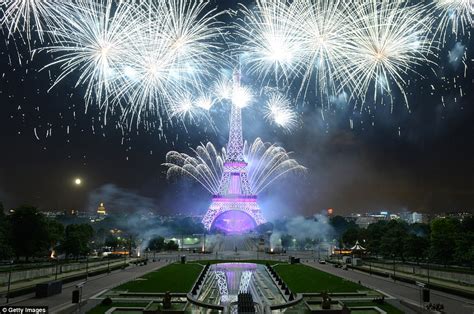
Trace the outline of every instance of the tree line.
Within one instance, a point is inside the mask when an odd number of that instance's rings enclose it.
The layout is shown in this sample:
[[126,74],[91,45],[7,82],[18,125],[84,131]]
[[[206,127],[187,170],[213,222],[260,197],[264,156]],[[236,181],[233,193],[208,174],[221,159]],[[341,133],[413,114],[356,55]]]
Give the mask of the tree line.
[[17,261],[23,259],[27,261],[34,257],[44,257],[50,255],[53,250],[58,253],[64,253],[67,257],[71,256],[76,258],[88,254],[91,250],[91,242],[94,236],[94,229],[88,224],[71,224],[66,226],[53,219],[49,219],[39,212],[37,208],[32,206],[22,206],[13,210],[12,214],[5,215],[2,204],[0,202],[0,259],[2,260],[14,258]]
[[165,242],[165,238],[161,236],[154,236],[154,238],[153,236],[148,244],[147,249],[151,250],[152,251],[175,251],[179,249],[179,245],[172,240]]
[[438,263],[445,265],[455,264],[473,267],[474,259],[474,217],[470,216],[461,220],[450,218],[442,218],[434,219],[430,224],[420,223],[409,224],[402,220],[379,221],[370,225],[366,228],[359,228],[355,223],[344,230],[340,238],[341,244],[347,247],[354,245],[357,241],[366,248],[369,255],[387,258],[394,258],[406,261]]

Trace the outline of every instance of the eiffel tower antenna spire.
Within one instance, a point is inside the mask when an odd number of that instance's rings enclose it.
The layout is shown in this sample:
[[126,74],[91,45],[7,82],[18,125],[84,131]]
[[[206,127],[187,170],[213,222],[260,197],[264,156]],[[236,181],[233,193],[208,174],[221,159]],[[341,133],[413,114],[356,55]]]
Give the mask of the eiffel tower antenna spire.
[[240,70],[236,68],[233,73],[233,92],[232,105],[230,119],[229,138],[227,148],[227,162],[244,162],[243,151],[243,144],[242,117],[242,109],[234,102],[236,101],[235,97],[238,97],[238,92],[241,87],[240,83],[241,79],[241,74]]

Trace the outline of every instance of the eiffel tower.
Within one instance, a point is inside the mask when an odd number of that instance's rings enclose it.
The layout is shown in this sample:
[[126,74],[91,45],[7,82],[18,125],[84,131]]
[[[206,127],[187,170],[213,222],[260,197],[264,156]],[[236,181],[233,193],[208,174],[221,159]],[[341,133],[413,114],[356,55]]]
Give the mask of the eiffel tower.
[[[265,222],[259,206],[257,202],[257,195],[253,194],[247,175],[247,163],[244,159],[243,149],[244,145],[242,129],[242,109],[233,100],[231,109],[230,122],[229,138],[227,146],[226,158],[218,194],[213,196],[211,204],[202,221],[206,229],[216,228],[228,233],[239,233],[249,231],[256,226]],[[233,74],[233,91],[240,89],[240,71],[235,70]]]

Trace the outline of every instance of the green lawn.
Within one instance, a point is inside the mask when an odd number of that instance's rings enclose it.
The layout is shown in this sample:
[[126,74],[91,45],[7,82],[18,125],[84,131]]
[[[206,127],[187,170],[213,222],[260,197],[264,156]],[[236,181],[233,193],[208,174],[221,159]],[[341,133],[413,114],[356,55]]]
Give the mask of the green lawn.
[[114,307],[139,307],[144,308],[146,307],[148,303],[142,303],[144,302],[138,303],[139,302],[134,303],[124,302],[116,302],[111,305],[107,306],[103,305],[98,305],[92,309],[87,312],[87,314],[102,314]]
[[403,314],[404,312],[398,309],[390,304],[386,303],[382,304],[382,305],[371,302],[343,302],[345,303],[347,307],[369,306],[376,306],[389,314]]
[[175,293],[186,293],[190,291],[194,283],[202,270],[202,266],[194,263],[187,264],[171,264],[143,276],[135,280],[128,282],[117,287],[113,290],[133,292],[143,292],[162,293],[168,291]]
[[313,268],[305,265],[300,264],[288,265],[278,265],[273,267],[276,271],[293,292],[300,293],[317,293],[327,291],[331,293],[350,292],[356,292],[359,290],[368,290],[367,288],[347,280]]

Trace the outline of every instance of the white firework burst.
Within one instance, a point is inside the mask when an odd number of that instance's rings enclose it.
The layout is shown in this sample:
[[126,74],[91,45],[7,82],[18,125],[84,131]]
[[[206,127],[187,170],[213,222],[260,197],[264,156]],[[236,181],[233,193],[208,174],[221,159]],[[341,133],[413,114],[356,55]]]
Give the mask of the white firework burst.
[[[187,154],[174,151],[167,152],[166,161],[163,165],[167,167],[167,177],[170,179],[179,176],[186,176],[195,180],[203,186],[206,190],[215,195],[219,193],[220,182],[222,175],[226,158],[226,152],[224,148],[218,151],[212,143],[209,142],[205,145],[200,145],[193,152],[193,157]],[[301,165],[295,160],[291,158],[290,154],[282,147],[272,144],[263,142],[259,137],[250,145],[245,141],[244,148],[244,158],[248,163],[248,176],[251,187],[252,193],[258,194],[267,188],[278,179],[290,173],[307,171],[305,167]]]
[[299,21],[296,15],[296,10],[292,10],[291,5],[285,1],[277,0],[257,0],[255,9],[251,9],[244,7],[241,11],[244,16],[240,24],[237,24],[237,31],[243,42],[237,50],[242,54],[242,61],[248,63],[250,72],[257,73],[261,79],[272,78],[268,76],[273,76],[277,82],[282,78],[287,79],[298,71],[299,62],[300,44],[297,25]]
[[125,119],[139,123],[144,116],[151,116],[168,119],[173,115],[176,95],[183,95],[186,91],[202,90],[203,81],[210,76],[215,65],[223,63],[217,39],[221,37],[222,25],[215,19],[220,13],[208,8],[208,2],[185,0],[169,0],[157,2],[136,3],[108,0],[79,0],[72,6],[75,10],[64,11],[61,18],[65,21],[52,29],[58,39],[53,46],[46,50],[60,56],[48,66],[59,65],[61,70],[56,84],[68,76],[76,74],[79,78],[76,85],[87,85],[85,97],[87,105],[94,102],[118,109]]
[[461,34],[465,34],[466,30],[473,27],[474,4],[472,0],[435,0],[435,10],[434,14],[439,16],[440,19],[437,31],[441,36],[440,42],[445,43],[447,34],[451,29],[451,33],[456,37]]
[[373,98],[375,102],[382,93],[388,94],[393,99],[392,89],[394,84],[404,97],[405,102],[408,106],[405,88],[408,73],[416,73],[414,68],[418,65],[429,63],[428,57],[432,52],[431,42],[429,35],[433,20],[431,16],[427,14],[423,6],[417,5],[409,5],[403,0],[388,1],[380,0],[366,0],[357,5],[350,16],[353,29],[351,36],[350,49],[347,56],[350,61],[345,65],[345,74],[348,78],[347,83],[352,89],[355,96],[365,99],[371,88],[373,89]]
[[297,115],[294,111],[292,106],[289,100],[283,95],[278,93],[274,93],[269,96],[265,109],[265,118],[271,122],[284,129],[285,131],[290,132],[297,124]]
[[214,95],[216,96],[219,101],[228,100],[232,98],[233,85],[232,80],[231,80],[227,77],[225,75],[221,75],[221,76],[219,80],[215,82],[213,90]]
[[240,108],[244,108],[250,105],[253,100],[253,93],[252,91],[249,87],[245,86],[234,86],[232,92],[231,101],[232,99],[232,104],[233,104]]
[[214,101],[210,95],[205,94],[200,96],[196,99],[196,106],[205,110],[208,111],[211,109],[214,103]]
[[96,102],[100,104],[108,104],[108,99],[117,92],[114,84],[118,79],[122,79],[121,67],[132,42],[140,31],[140,26],[133,22],[137,17],[137,12],[131,5],[123,4],[113,7],[114,1],[110,0],[101,3],[85,0],[75,2],[74,10],[65,10],[61,12],[61,18],[64,22],[57,26],[52,27],[52,31],[55,35],[55,43],[45,49],[50,53],[59,56],[46,67],[59,65],[61,71],[55,82],[53,87],[70,75],[78,76],[76,86],[85,85],[86,89],[85,95],[86,105]]
[[10,35],[17,33],[25,33],[28,43],[32,38],[32,34],[36,33],[41,42],[44,40],[44,32],[52,25],[58,24],[56,13],[69,5],[53,1],[33,0],[0,0],[0,9],[2,13],[2,17],[0,20],[0,24],[5,27]]
[[349,22],[346,8],[341,1],[311,0],[297,0],[292,8],[301,14],[298,30],[298,36],[301,43],[301,50],[302,84],[299,92],[304,88],[308,89],[310,80],[315,80],[315,86],[321,96],[337,93],[338,89],[337,82],[345,80],[344,69],[345,64],[350,61],[347,57],[349,44],[351,37],[352,28]]
[[190,120],[194,120],[196,115],[203,109],[195,106],[193,98],[189,92],[185,94],[177,97],[172,101],[171,106],[171,116],[179,118],[181,120],[185,120],[187,117]]

